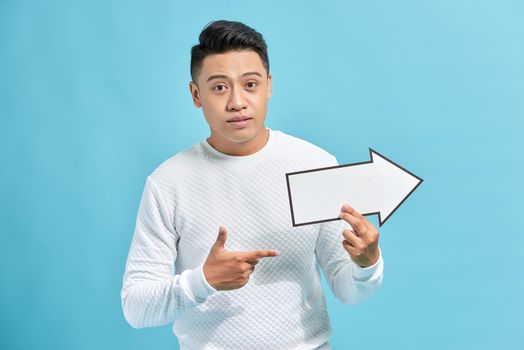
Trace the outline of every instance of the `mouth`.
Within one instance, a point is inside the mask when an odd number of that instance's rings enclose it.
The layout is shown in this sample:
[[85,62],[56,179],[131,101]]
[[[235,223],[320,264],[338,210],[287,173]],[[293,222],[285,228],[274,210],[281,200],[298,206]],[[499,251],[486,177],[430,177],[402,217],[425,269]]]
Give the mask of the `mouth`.
[[232,118],[226,121],[229,122],[236,122],[248,120],[253,118],[245,116],[238,116],[233,118]]
[[249,117],[237,117],[227,120],[227,123],[231,125],[235,128],[244,128],[251,122],[249,121],[253,119]]

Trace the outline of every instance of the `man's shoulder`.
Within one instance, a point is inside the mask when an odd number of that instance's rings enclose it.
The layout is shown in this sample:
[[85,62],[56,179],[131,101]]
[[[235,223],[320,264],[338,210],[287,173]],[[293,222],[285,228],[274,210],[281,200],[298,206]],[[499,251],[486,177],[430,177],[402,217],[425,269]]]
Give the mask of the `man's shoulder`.
[[166,180],[172,181],[175,176],[181,176],[194,167],[198,163],[202,156],[201,142],[198,142],[189,147],[178,152],[163,161],[153,170],[149,176],[150,177],[157,182],[162,182]]

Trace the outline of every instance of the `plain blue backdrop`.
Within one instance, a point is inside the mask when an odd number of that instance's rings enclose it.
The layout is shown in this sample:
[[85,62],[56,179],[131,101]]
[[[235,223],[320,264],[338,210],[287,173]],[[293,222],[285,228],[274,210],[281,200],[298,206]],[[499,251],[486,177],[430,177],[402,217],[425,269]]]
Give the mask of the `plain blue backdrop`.
[[177,341],[169,326],[138,330],[132,329],[123,318],[119,292],[140,198],[146,176],[165,159],[207,137],[210,131],[200,110],[193,107],[188,88],[190,49],[204,25],[215,19],[241,20],[261,32],[267,41],[274,87],[267,117],[267,126],[309,140],[334,154],[342,164],[369,160],[369,146],[423,178],[424,182],[381,228],[381,246],[386,266],[383,287],[365,303],[352,306],[339,304],[324,283],[333,330],[333,349],[523,349],[524,307],[524,241],[521,221],[524,204],[524,2],[516,0],[352,1],[40,1],[4,0],[0,2],[0,176],[2,189],[0,199],[0,349],[177,349]]

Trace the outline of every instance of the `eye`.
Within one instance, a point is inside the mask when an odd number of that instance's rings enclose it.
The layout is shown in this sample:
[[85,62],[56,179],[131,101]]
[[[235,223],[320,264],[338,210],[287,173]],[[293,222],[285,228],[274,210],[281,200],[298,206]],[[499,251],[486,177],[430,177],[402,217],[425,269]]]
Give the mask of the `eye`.
[[226,88],[226,86],[222,84],[221,84],[214,86],[212,89],[212,90],[220,92],[224,91]]
[[246,86],[251,89],[256,87],[258,85],[257,82],[251,81],[252,82],[248,82],[247,81]]

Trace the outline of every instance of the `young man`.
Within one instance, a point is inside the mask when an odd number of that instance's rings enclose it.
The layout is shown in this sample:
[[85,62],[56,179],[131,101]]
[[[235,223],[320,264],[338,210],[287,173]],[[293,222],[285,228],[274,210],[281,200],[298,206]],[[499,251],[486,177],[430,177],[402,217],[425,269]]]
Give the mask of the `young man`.
[[192,47],[190,92],[195,106],[201,108],[210,127],[210,137],[164,161],[147,179],[141,201],[133,239],[127,261],[121,296],[125,318],[135,328],[158,326],[173,322],[173,332],[178,338],[181,349],[329,349],[330,324],[320,280],[321,268],[335,297],[344,303],[360,302],[381,284],[383,276],[383,262],[378,244],[379,233],[374,226],[350,206],[341,208],[340,221],[296,227],[292,226],[285,176],[287,172],[337,165],[335,157],[315,145],[265,126],[268,100],[271,96],[271,80],[266,44],[261,34],[240,22],[216,21],[206,26],[200,35],[198,45]]

